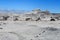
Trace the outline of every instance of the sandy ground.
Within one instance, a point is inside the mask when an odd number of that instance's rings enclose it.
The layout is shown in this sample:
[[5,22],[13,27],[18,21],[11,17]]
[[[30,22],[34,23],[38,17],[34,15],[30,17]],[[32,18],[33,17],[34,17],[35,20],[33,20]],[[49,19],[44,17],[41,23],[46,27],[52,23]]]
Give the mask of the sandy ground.
[[0,21],[0,40],[60,40],[60,21]]

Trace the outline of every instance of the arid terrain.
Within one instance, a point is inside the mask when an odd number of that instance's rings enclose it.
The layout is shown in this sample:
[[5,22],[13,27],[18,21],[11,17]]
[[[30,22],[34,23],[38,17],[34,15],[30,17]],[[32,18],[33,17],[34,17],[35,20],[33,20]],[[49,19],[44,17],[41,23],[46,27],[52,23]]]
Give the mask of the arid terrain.
[[[10,11],[10,12],[7,12],[6,11],[4,12],[4,11],[2,11],[0,12],[0,40],[60,40],[60,14],[57,13],[57,14],[56,13],[53,14],[53,13],[51,13],[50,12],[46,10],[46,11],[42,11],[40,9],[33,10],[29,12],[25,12],[20,14],[20,11],[18,13],[17,12],[12,12]],[[6,12],[6,13],[5,13]]]
[[1,21],[0,24],[0,40],[60,40],[60,21]]

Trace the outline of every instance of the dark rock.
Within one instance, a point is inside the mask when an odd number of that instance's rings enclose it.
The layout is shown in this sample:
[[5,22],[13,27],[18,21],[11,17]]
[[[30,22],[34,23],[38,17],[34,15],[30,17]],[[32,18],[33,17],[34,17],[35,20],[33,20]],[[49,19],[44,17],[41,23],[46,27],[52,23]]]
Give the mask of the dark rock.
[[1,24],[0,23],[0,25],[1,25]]
[[0,28],[0,29],[4,29],[2,28]]
[[36,37],[39,37],[37,34]]
[[51,20],[50,18],[50,21],[54,21],[56,20],[52,18]]
[[32,38],[31,40],[33,40]]
[[2,23],[5,24],[7,23]]
[[46,31],[41,32],[44,33]]
[[38,34],[41,35],[41,34],[42,33]]
[[57,31],[59,29],[51,27],[47,27],[46,29],[50,31]]

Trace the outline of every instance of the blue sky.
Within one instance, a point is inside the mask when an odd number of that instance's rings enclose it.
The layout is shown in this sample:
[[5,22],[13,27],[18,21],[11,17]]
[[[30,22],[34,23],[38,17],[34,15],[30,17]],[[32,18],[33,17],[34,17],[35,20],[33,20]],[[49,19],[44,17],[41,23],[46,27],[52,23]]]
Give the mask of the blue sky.
[[60,0],[0,0],[0,9],[13,10],[11,9],[18,10],[30,10],[34,9],[39,8],[42,10],[46,10],[46,9],[52,12],[60,13]]

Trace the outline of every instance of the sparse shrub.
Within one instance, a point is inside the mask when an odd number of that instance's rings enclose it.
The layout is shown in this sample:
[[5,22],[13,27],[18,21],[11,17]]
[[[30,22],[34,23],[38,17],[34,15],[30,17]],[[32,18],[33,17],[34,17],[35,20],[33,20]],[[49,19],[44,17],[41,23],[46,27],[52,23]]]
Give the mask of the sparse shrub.
[[10,16],[5,16],[7,17],[3,16],[3,20],[7,20],[9,17]]
[[14,21],[18,21],[18,17],[17,19],[16,17]]
[[39,17],[36,21],[41,20]]
[[26,18],[26,21],[30,20],[32,18]]
[[55,19],[50,19],[50,21],[55,21]]

